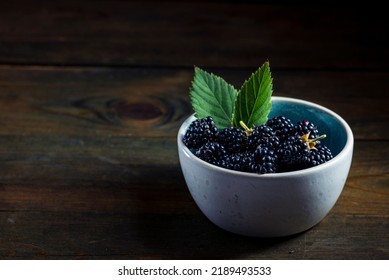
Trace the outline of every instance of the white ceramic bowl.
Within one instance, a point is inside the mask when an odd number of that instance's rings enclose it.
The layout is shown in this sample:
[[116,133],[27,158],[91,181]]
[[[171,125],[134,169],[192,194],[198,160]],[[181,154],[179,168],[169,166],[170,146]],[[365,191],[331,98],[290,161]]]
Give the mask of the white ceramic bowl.
[[321,133],[325,133],[328,137],[321,141],[330,148],[335,158],[321,165],[303,170],[263,175],[230,170],[212,165],[198,158],[183,144],[182,139],[189,125],[195,118],[191,115],[180,127],[177,138],[179,158],[183,174],[189,190],[195,202],[208,219],[221,228],[230,232],[247,236],[266,237],[286,236],[304,231],[319,223],[329,212],[335,204],[341,193],[348,175],[351,163],[354,143],[353,134],[349,126],[339,115],[328,109],[313,103],[297,99],[278,97],[272,97],[272,107],[269,118],[280,115],[288,117],[294,123],[300,120],[306,119],[314,123]]

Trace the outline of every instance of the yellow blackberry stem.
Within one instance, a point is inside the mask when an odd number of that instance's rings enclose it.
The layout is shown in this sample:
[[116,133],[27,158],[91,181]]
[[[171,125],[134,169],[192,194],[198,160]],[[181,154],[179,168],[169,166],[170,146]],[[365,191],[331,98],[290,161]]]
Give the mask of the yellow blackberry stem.
[[253,129],[251,129],[242,121],[239,122],[239,123],[245,131],[246,135],[250,135],[253,131]]
[[317,150],[315,146],[317,143],[317,141],[323,139],[327,137],[326,134],[324,134],[318,137],[313,139],[309,139],[310,132],[308,132],[308,133],[301,136],[302,140],[306,143],[307,143],[308,147],[309,150],[313,149]]

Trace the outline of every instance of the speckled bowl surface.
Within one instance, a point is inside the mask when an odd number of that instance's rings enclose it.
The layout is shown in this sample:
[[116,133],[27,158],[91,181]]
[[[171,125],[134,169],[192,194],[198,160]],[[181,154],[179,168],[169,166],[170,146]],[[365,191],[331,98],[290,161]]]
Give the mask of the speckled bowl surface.
[[241,235],[261,237],[274,237],[294,234],[307,230],[321,221],[333,207],[341,194],[347,178],[351,164],[354,140],[352,132],[348,124],[338,115],[332,111],[317,104],[297,99],[281,97],[272,97],[272,107],[269,118],[280,115],[290,118],[293,123],[306,119],[314,123],[322,134],[328,135],[322,142],[331,149],[334,159],[318,166],[302,170],[282,173],[268,174],[258,174],[229,170],[212,165],[198,158],[183,144],[182,139],[188,126],[196,118],[192,116],[185,120],[179,130],[177,139],[180,164],[188,188],[195,202],[206,217],[216,225],[225,230]]

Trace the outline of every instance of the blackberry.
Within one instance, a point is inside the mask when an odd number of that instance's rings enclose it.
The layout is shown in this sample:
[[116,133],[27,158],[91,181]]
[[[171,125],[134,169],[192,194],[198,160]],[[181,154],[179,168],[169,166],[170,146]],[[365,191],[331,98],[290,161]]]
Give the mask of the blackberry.
[[259,145],[264,143],[265,142],[272,142],[278,140],[278,138],[274,138],[275,134],[271,127],[264,125],[260,125],[262,126],[255,127],[249,135],[248,137],[247,144],[247,149],[251,150],[255,150],[258,146]]
[[318,130],[314,124],[306,120],[300,121],[293,125],[290,120],[283,116],[278,116],[267,121],[266,124],[250,129],[241,120],[240,124],[242,128],[233,127],[225,128],[219,132],[211,116],[201,119],[197,119],[190,124],[183,138],[184,144],[199,158],[211,164],[224,168],[245,172],[252,172],[261,174],[294,171],[316,166],[328,161],[333,157],[329,148],[321,144],[320,140],[326,137],[326,135],[319,136]]
[[227,167],[225,161],[227,156],[227,152],[223,146],[216,142],[208,142],[204,144],[195,152],[196,156],[205,161],[211,164],[223,167]]
[[276,173],[278,170],[278,157],[276,153],[271,149],[268,148],[270,147],[262,146],[258,146],[253,155],[253,159],[250,163],[250,168],[252,172],[257,173],[263,174],[268,173]]
[[226,168],[238,171],[249,172],[250,170],[249,165],[250,167],[251,160],[252,162],[251,154],[247,152],[240,152],[230,155],[228,155],[226,159]]
[[265,137],[258,139],[257,138],[256,145],[257,145],[256,148],[261,147],[265,147],[271,150],[277,150],[280,145],[281,141],[280,141],[279,137],[275,136],[268,136],[270,137]]
[[329,148],[323,145],[318,146],[313,149],[310,149],[308,153],[302,157],[300,158],[299,163],[302,168],[307,168],[319,165],[323,163],[328,161],[333,158],[332,154]]
[[300,159],[306,155],[307,155],[309,151],[309,147],[308,143],[303,140],[297,133],[296,135],[290,136],[284,141],[277,151],[278,159],[279,157],[280,167],[282,171],[291,171],[301,169],[300,164],[301,163]]
[[233,153],[239,152],[244,150],[243,149],[245,148],[247,137],[246,133],[241,129],[234,127],[230,127],[224,129],[218,133],[218,137],[220,144],[221,144],[225,147],[228,152]]
[[285,140],[288,137],[294,134],[294,126],[292,122],[287,118],[283,116],[278,116],[268,120],[266,124],[268,126],[274,131],[275,135],[279,137],[281,141]]
[[201,147],[205,143],[214,141],[216,137],[218,130],[211,116],[200,119],[197,119],[190,124],[183,138],[183,142],[188,148],[193,149],[197,149]]
[[294,127],[294,132],[301,136],[305,135],[309,133],[309,139],[314,139],[319,137],[320,136],[316,126],[311,122],[307,120],[304,120],[297,122]]

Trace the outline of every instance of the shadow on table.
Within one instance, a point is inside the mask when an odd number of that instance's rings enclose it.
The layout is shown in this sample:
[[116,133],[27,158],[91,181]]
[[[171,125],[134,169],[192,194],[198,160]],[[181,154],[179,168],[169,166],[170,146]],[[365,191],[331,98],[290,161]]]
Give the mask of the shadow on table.
[[[297,238],[294,236],[277,238],[258,238],[241,236],[227,232],[214,226],[200,213],[192,217],[167,217],[163,218],[159,217],[159,222],[152,219],[142,219],[142,221],[138,221],[138,227],[139,233],[143,235],[143,246],[147,247],[152,258],[163,259],[243,259],[252,258],[275,259],[288,259],[294,251],[294,247],[285,248],[282,244],[289,240]],[[153,232],[153,236],[148,238],[151,232]]]
[[[147,193],[141,189],[135,193],[139,202],[147,208],[152,209],[152,213],[136,215],[133,231],[136,231],[137,238],[142,243],[143,253],[153,259],[244,259],[248,258],[279,259],[285,259],[290,258],[299,243],[299,235],[277,238],[257,238],[241,236],[227,232],[217,227],[206,218],[197,207],[186,188],[184,180],[180,173],[168,167],[164,172],[167,176],[160,179],[159,185],[167,187],[165,191],[160,191],[158,199],[150,199]],[[166,208],[169,202],[173,203],[178,200],[184,201],[182,211],[167,212]],[[284,242],[294,240],[285,246]],[[172,195],[176,196],[176,200],[172,200]],[[173,183],[169,178],[175,178]]]

